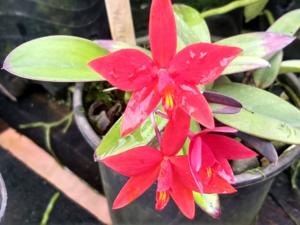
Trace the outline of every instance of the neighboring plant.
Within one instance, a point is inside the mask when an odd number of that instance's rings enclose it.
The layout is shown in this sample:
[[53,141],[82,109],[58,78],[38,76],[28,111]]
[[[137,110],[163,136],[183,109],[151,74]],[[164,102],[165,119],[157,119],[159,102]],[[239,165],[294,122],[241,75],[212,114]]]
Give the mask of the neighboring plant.
[[[300,111],[286,101],[269,92],[258,88],[267,88],[272,85],[280,71],[288,72],[299,71],[300,66],[298,60],[282,62],[282,49],[296,39],[292,36],[299,29],[300,23],[292,22],[294,18],[300,18],[300,10],[292,11],[275,22],[267,31],[243,34],[221,40],[213,44],[205,21],[199,12],[187,5],[171,5],[171,0],[153,0],[150,15],[149,35],[151,51],[124,43],[111,41],[91,41],[71,36],[53,36],[37,39],[26,43],[15,49],[5,60],[4,69],[16,75],[31,79],[60,82],[71,81],[77,82],[106,80],[118,88],[132,93],[123,117],[119,119],[105,136],[96,151],[96,159],[121,174],[130,178],[118,195],[113,205],[115,209],[124,207],[144,193],[157,180],[156,209],[161,210],[165,208],[171,197],[185,216],[191,219],[195,216],[195,202],[206,212],[215,218],[221,214],[217,194],[226,194],[237,192],[234,187],[235,179],[229,160],[239,160],[256,157],[256,153],[238,141],[237,137],[274,163],[279,159],[272,143],[265,140],[294,144],[300,144]],[[244,73],[244,84],[231,82],[225,75]],[[155,136],[157,143],[153,145]]]

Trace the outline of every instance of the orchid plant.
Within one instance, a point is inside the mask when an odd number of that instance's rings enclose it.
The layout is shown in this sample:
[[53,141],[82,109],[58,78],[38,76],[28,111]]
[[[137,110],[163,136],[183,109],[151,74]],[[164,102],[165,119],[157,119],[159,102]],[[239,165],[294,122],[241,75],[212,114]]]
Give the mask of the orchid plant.
[[[32,79],[51,81],[95,81],[104,80],[121,90],[132,93],[123,116],[104,137],[96,152],[96,159],[121,175],[130,177],[112,204],[114,209],[122,208],[141,196],[151,185],[156,184],[156,210],[164,210],[171,197],[180,210],[187,218],[192,219],[195,215],[195,202],[213,217],[218,217],[220,213],[219,208],[211,209],[212,205],[218,205],[216,194],[229,194],[237,191],[234,186],[235,178],[229,161],[256,157],[258,154],[241,143],[236,136],[248,143],[259,142],[263,139],[278,141],[290,144],[300,144],[300,111],[284,100],[257,87],[267,88],[275,80],[279,70],[298,70],[300,66],[285,66],[289,63],[282,63],[282,49],[295,39],[292,35],[299,29],[300,23],[291,24],[290,19],[300,15],[300,10],[293,11],[273,24],[267,32],[258,32],[239,35],[221,40],[216,43],[211,43],[207,26],[201,14],[193,8],[183,5],[172,6],[171,0],[152,0],[149,28],[149,38],[151,52],[140,47],[113,41],[93,41],[67,36],[54,36],[37,39],[22,45],[13,51],[6,59],[3,68],[16,75]],[[248,84],[234,83],[222,75],[240,73],[252,70],[256,87]],[[267,154],[256,145],[252,145],[255,150],[267,157],[277,153],[272,146]],[[149,145],[155,136],[156,144]],[[271,131],[266,133],[265,126]],[[251,135],[251,140],[246,136]]]

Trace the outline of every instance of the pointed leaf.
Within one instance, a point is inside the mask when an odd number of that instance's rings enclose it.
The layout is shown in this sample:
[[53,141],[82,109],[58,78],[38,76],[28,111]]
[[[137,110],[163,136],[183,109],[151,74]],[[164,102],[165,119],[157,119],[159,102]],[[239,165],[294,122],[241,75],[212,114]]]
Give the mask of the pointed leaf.
[[230,37],[217,42],[219,44],[232,46],[239,47],[243,49],[242,56],[246,56],[259,57],[261,58],[272,55],[278,51],[282,49],[292,42],[296,38],[286,35],[277,33],[267,32],[256,32],[250,33],[242,34]]
[[241,111],[242,106],[239,102],[234,99],[224,95],[214,92],[205,91],[203,94],[209,103],[212,109],[213,113],[230,114],[237,113]]
[[258,57],[244,56],[239,56],[233,60],[225,69],[222,73],[224,75],[238,73],[253,70],[270,66],[269,62],[263,59]]
[[300,73],[300,60],[285,60],[287,61],[283,61],[281,64],[279,73],[281,74],[288,73]]
[[280,67],[283,57],[283,52],[281,51],[277,53],[270,59],[270,61],[271,67],[267,68],[260,69],[256,71],[255,72],[253,75],[254,81],[256,86],[264,89],[270,86],[276,79],[278,75]]
[[88,67],[88,62],[96,58],[106,55],[108,52],[91,41],[81,38],[70,36],[49,36],[47,37],[39,38],[25,43],[13,50],[6,58],[3,67],[4,69],[13,74],[21,77],[34,80],[58,82],[72,82],[95,81],[104,80],[101,76]]
[[242,108],[242,104],[233,98],[226,96],[216,92],[205,91],[203,94],[205,98],[206,98],[209,103],[216,103],[221,104],[238,108]]
[[[212,90],[234,98],[238,100],[244,107],[240,113],[228,115],[215,114],[215,116],[218,120],[227,125],[249,134],[265,139],[279,141],[292,144],[300,144],[300,111],[295,107],[289,103],[273,94],[257,88],[242,84],[234,83],[215,86]],[[266,128],[269,132],[266,132]]]
[[[125,137],[121,137],[120,131],[121,127],[121,121],[123,118],[122,116],[112,127],[106,134],[103,138],[101,142],[96,151],[96,156],[101,159],[120,153],[132,148],[140,146],[146,145],[155,137],[155,133],[151,123],[151,120],[148,118],[136,131],[129,135]],[[167,123],[167,120],[161,118],[157,116],[156,119],[159,129],[163,129]]]
[[210,35],[208,28],[208,27],[205,21],[197,10],[189,6],[182,4],[174,4],[173,6],[175,14],[176,23],[177,27],[178,39],[180,39],[182,43],[186,46],[190,44],[201,42],[206,42],[210,43],[211,42]]
[[214,218],[219,218],[221,214],[221,210],[219,196],[216,194],[201,194],[197,192],[193,192],[194,199],[197,205],[206,213]]
[[258,1],[253,4],[251,4],[245,7],[244,11],[245,19],[246,17],[246,22],[248,22],[260,15],[263,10],[267,4],[268,2],[268,0],[261,0],[259,1]]
[[278,159],[278,155],[274,145],[270,142],[247,134],[240,132],[236,135],[239,137],[243,140],[244,143],[256,150],[265,157],[271,162],[273,163],[277,163]]
[[274,23],[271,26],[268,30],[268,31],[273,32],[285,34],[289,35],[293,35],[299,30],[300,26],[300,19],[299,21],[300,15],[300,9],[296,9],[285,14],[281,17]]

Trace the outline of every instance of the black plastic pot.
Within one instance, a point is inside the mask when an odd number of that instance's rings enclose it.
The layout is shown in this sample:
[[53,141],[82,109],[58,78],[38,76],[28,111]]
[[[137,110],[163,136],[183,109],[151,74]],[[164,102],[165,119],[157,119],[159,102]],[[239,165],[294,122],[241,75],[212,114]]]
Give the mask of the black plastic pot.
[[0,222],[4,215],[7,203],[7,192],[5,184],[3,179],[0,173]]
[[[280,157],[277,165],[270,165],[257,171],[245,172],[236,176],[237,182],[235,186],[238,190],[237,194],[229,195],[224,195],[221,197],[222,215],[220,219],[216,220],[211,218],[205,214],[198,208],[195,220],[191,221],[185,218],[174,205],[174,203],[169,204],[165,210],[160,213],[156,212],[154,208],[155,202],[155,184],[142,196],[137,200],[125,208],[111,212],[112,219],[114,225],[146,225],[150,224],[171,225],[233,225],[250,225],[254,224],[257,215],[265,199],[275,177],[277,175],[285,169],[290,166],[293,161],[300,155],[300,146],[289,146]],[[73,103],[76,122],[83,136],[90,145],[94,149],[98,146],[101,140],[89,124],[84,111],[82,101],[82,92],[83,84],[77,84],[74,94]],[[115,173],[101,164],[99,164],[104,190],[110,206],[121,188],[128,179]]]

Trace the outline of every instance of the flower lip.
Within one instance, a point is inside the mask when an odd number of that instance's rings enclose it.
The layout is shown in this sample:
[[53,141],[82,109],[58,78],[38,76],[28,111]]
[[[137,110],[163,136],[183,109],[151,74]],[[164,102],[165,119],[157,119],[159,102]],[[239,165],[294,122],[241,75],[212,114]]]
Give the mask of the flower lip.
[[157,71],[158,81],[158,90],[161,95],[165,95],[166,89],[171,89],[169,88],[174,87],[175,83],[173,78],[168,70],[169,69],[167,69],[162,68]]

